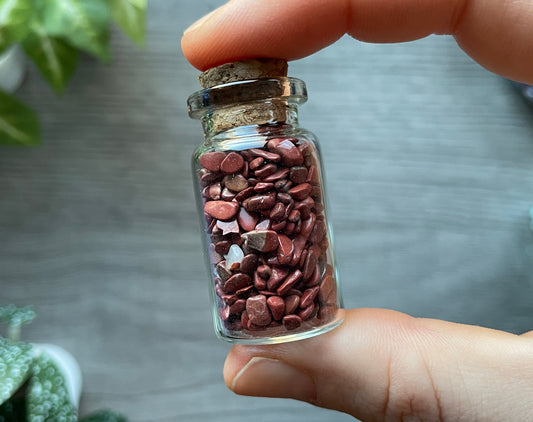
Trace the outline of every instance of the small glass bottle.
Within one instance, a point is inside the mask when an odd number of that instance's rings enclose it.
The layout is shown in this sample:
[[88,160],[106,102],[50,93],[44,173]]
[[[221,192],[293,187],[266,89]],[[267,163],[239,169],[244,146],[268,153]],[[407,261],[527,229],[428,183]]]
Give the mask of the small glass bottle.
[[188,100],[189,115],[202,121],[205,139],[193,154],[192,168],[210,277],[215,329],[218,336],[230,342],[250,344],[268,344],[307,338],[330,330],[342,323],[341,300],[334,260],[331,230],[327,220],[322,167],[316,136],[298,126],[297,105],[307,101],[306,86],[301,80],[286,77],[287,62],[275,59],[255,59],[222,65],[204,72],[199,78],[203,89],[191,95]]

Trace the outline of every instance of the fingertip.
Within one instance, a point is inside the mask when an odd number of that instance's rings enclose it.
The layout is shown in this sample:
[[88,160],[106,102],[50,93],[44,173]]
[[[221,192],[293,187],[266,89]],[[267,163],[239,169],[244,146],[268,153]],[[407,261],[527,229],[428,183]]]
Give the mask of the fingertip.
[[346,32],[346,23],[347,19],[344,8],[339,6],[346,2],[337,1],[329,3],[322,0],[272,1],[267,4],[244,0],[233,0],[220,7],[193,24],[184,32],[181,42],[182,50],[188,61],[201,71],[224,63],[248,58],[263,57],[283,58],[289,60],[299,59],[315,52],[334,42]]
[[240,353],[243,347],[243,346],[236,345],[232,347],[226,358],[223,369],[223,375],[225,383],[228,388],[233,391],[234,388],[233,381],[238,373],[244,368],[247,363],[252,357],[245,353]]

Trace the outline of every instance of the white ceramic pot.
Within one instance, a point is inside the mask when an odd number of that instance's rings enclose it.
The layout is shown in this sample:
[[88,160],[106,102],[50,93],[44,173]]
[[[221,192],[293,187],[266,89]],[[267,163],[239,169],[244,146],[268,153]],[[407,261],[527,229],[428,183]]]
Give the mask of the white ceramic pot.
[[17,44],[10,47],[1,54],[0,55],[0,89],[12,93],[22,84],[26,70],[26,57],[21,47]]

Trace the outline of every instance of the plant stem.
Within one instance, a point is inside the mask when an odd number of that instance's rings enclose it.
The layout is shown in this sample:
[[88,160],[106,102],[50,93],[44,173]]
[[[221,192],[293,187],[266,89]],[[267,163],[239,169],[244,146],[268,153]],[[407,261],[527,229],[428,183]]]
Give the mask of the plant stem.
[[19,341],[20,339],[21,326],[17,324],[18,325],[9,325],[8,328],[8,338],[14,342]]

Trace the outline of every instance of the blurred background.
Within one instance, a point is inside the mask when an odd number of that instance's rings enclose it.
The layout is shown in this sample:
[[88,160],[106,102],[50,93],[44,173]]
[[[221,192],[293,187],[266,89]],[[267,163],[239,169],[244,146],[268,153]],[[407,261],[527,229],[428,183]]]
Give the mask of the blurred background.
[[[138,49],[120,30],[111,31],[111,63],[104,64],[87,55],[81,55],[76,72],[62,96],[58,98],[31,65],[16,96],[34,109],[41,119],[42,144],[34,148],[0,146],[0,304],[34,305],[40,316],[22,335],[28,340],[58,344],[74,354],[82,367],[84,382],[80,414],[99,408],[114,408],[137,422],[198,421],[350,421],[350,416],[288,400],[239,397],[227,390],[222,379],[222,367],[229,345],[215,339],[190,172],[190,155],[204,136],[199,122],[188,118],[185,99],[198,88],[197,73],[180,53],[180,34],[195,20],[224,2],[220,0],[149,0],[147,11],[145,48]],[[533,234],[530,228],[530,210],[533,206],[533,113],[511,83],[481,68],[462,52],[451,37],[434,37],[399,45],[368,45],[346,37],[313,56],[290,64],[289,74],[307,81],[310,101],[300,108],[300,123],[321,139],[338,263],[346,307],[386,307],[414,315],[479,325],[518,333],[533,329]]]

